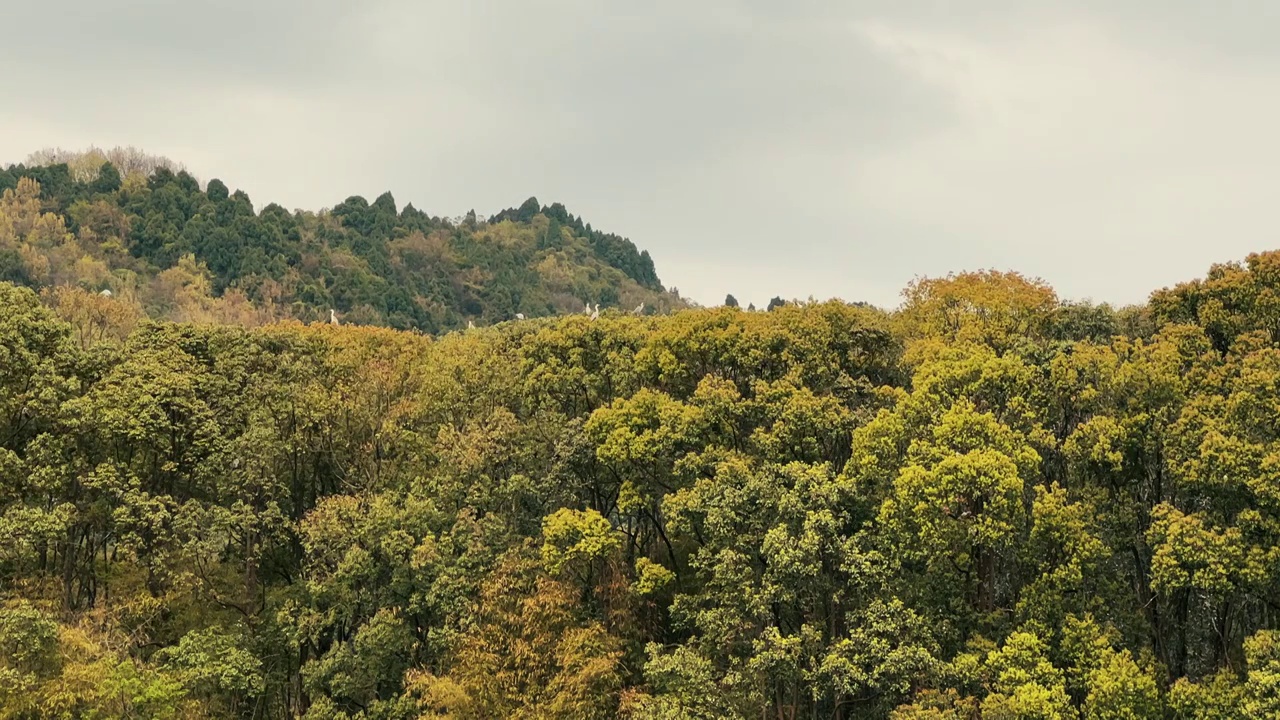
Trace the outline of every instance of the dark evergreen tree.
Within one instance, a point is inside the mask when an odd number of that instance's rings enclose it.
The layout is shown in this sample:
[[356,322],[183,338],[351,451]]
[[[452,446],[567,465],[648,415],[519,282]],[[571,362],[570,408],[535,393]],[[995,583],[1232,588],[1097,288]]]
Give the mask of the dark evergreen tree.
[[523,203],[516,212],[515,217],[515,221],[527,223],[531,222],[536,215],[540,213],[541,207],[538,201],[535,197],[531,197]]
[[106,194],[113,193],[119,190],[122,183],[122,179],[118,170],[111,163],[107,162],[100,167],[96,178],[90,186],[90,190],[96,194]]

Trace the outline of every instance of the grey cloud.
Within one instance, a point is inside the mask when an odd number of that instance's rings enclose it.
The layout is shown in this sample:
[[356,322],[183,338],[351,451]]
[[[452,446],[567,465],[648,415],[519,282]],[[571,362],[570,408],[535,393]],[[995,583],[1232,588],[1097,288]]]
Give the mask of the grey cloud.
[[13,59],[38,63],[43,72],[60,71],[84,78],[107,77],[125,86],[139,74],[162,74],[203,83],[231,80],[306,82],[343,72],[342,54],[349,36],[344,33],[357,6],[335,0],[224,0],[215,3],[157,0],[46,0],[33,3],[16,3],[4,13],[11,27],[22,30],[8,35],[2,53]]
[[1141,44],[1171,52],[1272,65],[1280,60],[1280,46],[1275,41],[1280,30],[1280,8],[1268,0],[1224,0],[1220,2],[1203,2],[1199,0],[1171,0],[1160,3],[1131,2],[1123,3],[1089,0],[1085,5],[1102,21]]
[[5,14],[19,28],[0,49],[13,90],[0,105],[0,158],[16,160],[40,145],[133,143],[181,159],[204,177],[221,177],[261,201],[313,208],[385,190],[438,214],[496,211],[531,196],[564,203],[598,227],[628,235],[653,253],[664,281],[707,303],[731,293],[761,305],[773,296],[838,296],[891,304],[912,275],[995,265],[1043,275],[1065,294],[1124,302],[1270,243],[1276,228],[1265,192],[1280,175],[1280,144],[1270,130],[1280,118],[1276,37],[1280,14],[1263,0],[1205,4],[1196,0],[1021,3],[1007,0],[943,4],[935,0],[624,2],[484,2],[229,0],[216,4],[132,0],[57,0],[14,7]]

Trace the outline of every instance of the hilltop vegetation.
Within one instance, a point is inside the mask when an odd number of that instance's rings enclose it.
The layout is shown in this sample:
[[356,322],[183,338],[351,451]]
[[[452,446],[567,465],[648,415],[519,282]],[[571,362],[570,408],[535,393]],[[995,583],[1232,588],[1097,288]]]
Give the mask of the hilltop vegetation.
[[96,311],[0,283],[0,718],[629,718],[633,720],[740,718],[1251,720],[1280,716],[1280,363],[1280,253],[1266,253],[1152,297],[1149,306],[1124,310],[1062,302],[1048,286],[1012,274],[972,273],[914,283],[896,314],[832,301],[750,313],[730,307],[643,318],[620,313],[540,319],[432,338],[388,329],[285,323],[256,328],[144,321],[127,335],[101,296]]
[[486,221],[472,214],[452,220],[434,217],[408,204],[400,209],[389,192],[370,202],[357,195],[323,212],[290,211],[271,203],[257,211],[247,195],[215,179],[204,187],[176,163],[133,150],[74,153],[49,151],[34,155],[27,164],[0,169],[0,279],[34,288],[78,288],[95,294],[107,289],[137,316],[184,321],[210,321],[254,325],[285,318],[321,320],[334,308],[346,322],[434,332],[513,319],[581,311],[584,302],[631,309],[642,303],[654,311],[666,311],[686,304],[661,285],[650,256],[624,238],[595,230],[558,204],[543,207],[533,198]]

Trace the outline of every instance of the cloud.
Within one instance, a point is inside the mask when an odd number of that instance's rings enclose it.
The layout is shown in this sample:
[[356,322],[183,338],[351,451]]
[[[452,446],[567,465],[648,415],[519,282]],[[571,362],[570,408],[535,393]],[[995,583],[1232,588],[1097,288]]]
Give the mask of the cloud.
[[29,73],[80,80],[82,89],[92,89],[88,79],[111,79],[115,90],[126,88],[133,80],[159,78],[173,80],[180,90],[184,80],[198,86],[248,81],[265,85],[283,84],[316,86],[344,73],[349,66],[343,62],[344,51],[358,50],[362,37],[346,32],[357,12],[357,6],[335,0],[225,0],[215,3],[184,3],[165,0],[45,0],[39,3],[20,3],[6,9],[6,23],[19,31],[7,34],[4,54],[30,60]]
[[148,0],[51,0],[8,10],[17,32],[0,49],[15,100],[0,106],[0,158],[16,160],[45,145],[134,144],[181,160],[204,178],[220,177],[258,200],[311,209],[386,190],[433,213],[493,212],[533,196],[563,203],[597,227],[627,235],[652,252],[664,281],[703,302],[719,302],[727,292],[761,306],[773,295],[860,298],[890,306],[911,276],[995,265],[1043,276],[1067,295],[1128,302],[1270,243],[1276,224],[1264,193],[1277,180],[1280,56],[1273,39],[1280,21],[1265,2],[1011,2],[938,3],[926,0],[652,2],[457,2],[245,0],[199,5]]
[[902,231],[915,224],[916,245],[937,260],[1010,266],[1045,276],[1067,295],[1136,302],[1155,287],[1201,274],[1208,264],[1266,248],[1276,225],[1266,190],[1280,160],[1280,145],[1268,130],[1280,120],[1280,100],[1268,91],[1277,78],[1133,45],[1103,24],[1059,22],[1036,30],[978,43],[961,35],[866,24],[860,30],[873,45],[957,98],[964,114],[945,131],[863,167],[857,192],[866,209],[889,216]]

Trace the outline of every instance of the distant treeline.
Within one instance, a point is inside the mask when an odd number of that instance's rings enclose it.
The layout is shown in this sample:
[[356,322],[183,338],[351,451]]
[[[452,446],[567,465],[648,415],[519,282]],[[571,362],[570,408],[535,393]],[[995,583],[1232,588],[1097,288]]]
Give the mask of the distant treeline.
[[204,187],[174,162],[129,149],[77,153],[50,151],[34,155],[31,164],[0,168],[0,279],[34,288],[77,287],[98,292],[106,290],[151,317],[256,324],[281,318],[326,319],[331,308],[348,322],[433,332],[512,319],[580,311],[586,302],[663,311],[685,305],[676,294],[664,291],[649,255],[624,238],[596,231],[558,204],[543,208],[533,199],[486,222],[471,215],[455,220],[434,217],[409,205],[399,209],[389,192],[370,203],[357,195],[324,212],[288,211],[273,203],[257,211],[247,195],[214,178]]

